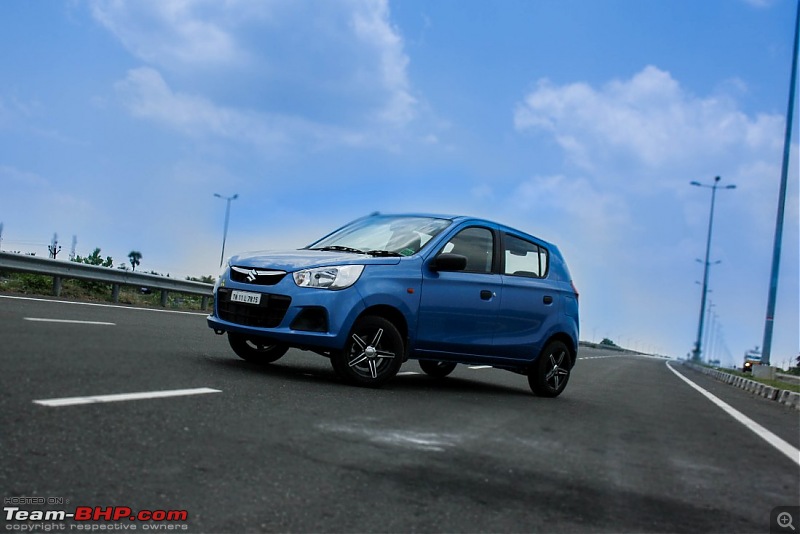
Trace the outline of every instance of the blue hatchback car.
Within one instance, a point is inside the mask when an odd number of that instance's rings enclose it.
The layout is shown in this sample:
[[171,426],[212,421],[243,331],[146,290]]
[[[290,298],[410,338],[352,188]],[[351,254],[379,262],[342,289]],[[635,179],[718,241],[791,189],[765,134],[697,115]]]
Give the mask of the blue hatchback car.
[[314,351],[330,359],[334,371],[349,383],[365,386],[380,386],[395,376],[405,360],[416,359],[424,372],[440,379],[452,372],[458,363],[487,365],[526,375],[533,393],[552,398],[563,392],[576,360],[579,328],[578,296],[561,253],[554,245],[515,229],[485,220],[461,216],[374,214],[352,222],[303,249],[232,256],[216,284],[214,310],[207,323],[218,334],[226,333],[232,350],[246,361],[262,364],[274,362],[292,348]]

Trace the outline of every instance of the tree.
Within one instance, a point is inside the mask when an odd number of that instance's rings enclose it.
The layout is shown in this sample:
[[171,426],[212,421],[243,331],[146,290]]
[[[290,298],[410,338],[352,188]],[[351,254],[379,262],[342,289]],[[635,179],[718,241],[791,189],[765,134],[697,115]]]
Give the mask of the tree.
[[101,250],[99,247],[94,249],[93,253],[89,256],[85,257],[81,257],[80,255],[76,255],[73,261],[86,264],[107,267],[113,267],[113,259],[108,255],[104,261],[100,254]]
[[142,256],[141,252],[137,251],[131,251],[128,255],[132,268],[133,271],[135,271],[136,266],[140,265],[140,261],[142,257]]

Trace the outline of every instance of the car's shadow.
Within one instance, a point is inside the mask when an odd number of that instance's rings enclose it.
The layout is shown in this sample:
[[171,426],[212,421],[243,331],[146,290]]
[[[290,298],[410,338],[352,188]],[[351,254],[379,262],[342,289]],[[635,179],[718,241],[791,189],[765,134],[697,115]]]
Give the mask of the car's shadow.
[[[207,354],[197,361],[205,365],[214,367],[217,373],[222,370],[244,376],[263,375],[287,381],[302,382],[314,382],[346,388],[358,387],[346,383],[333,371],[328,360],[320,356],[314,356],[320,361],[294,357],[290,354],[271,364],[255,364],[230,356]],[[401,368],[401,373],[378,390],[387,391],[417,393],[423,391],[434,391],[455,394],[499,394],[531,397],[532,393],[528,390],[526,378],[520,375],[519,379],[523,381],[525,388],[509,386],[485,381],[477,378],[473,379],[450,375],[444,378],[434,378],[424,374],[404,374]],[[411,362],[403,365],[408,366]]]

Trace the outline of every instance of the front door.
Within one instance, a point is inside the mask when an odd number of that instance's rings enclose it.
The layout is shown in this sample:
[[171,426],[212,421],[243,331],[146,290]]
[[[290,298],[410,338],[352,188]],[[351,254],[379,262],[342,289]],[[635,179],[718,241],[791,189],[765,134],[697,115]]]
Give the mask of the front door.
[[438,253],[447,252],[463,255],[468,259],[465,271],[449,272],[438,272],[428,269],[424,270],[418,319],[417,350],[445,360],[448,354],[483,356],[491,354],[502,288],[500,277],[495,268],[495,234],[491,229],[483,227],[468,227],[457,232]]

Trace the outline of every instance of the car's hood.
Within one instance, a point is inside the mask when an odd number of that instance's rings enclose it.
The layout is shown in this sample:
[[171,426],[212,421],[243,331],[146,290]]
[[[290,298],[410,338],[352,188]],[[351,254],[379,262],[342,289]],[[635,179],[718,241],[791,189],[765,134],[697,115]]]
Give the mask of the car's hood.
[[231,257],[230,264],[234,266],[281,270],[289,272],[310,268],[337,265],[365,264],[370,265],[393,265],[399,263],[400,257],[374,257],[364,254],[301,249],[288,251],[267,251],[251,252]]

